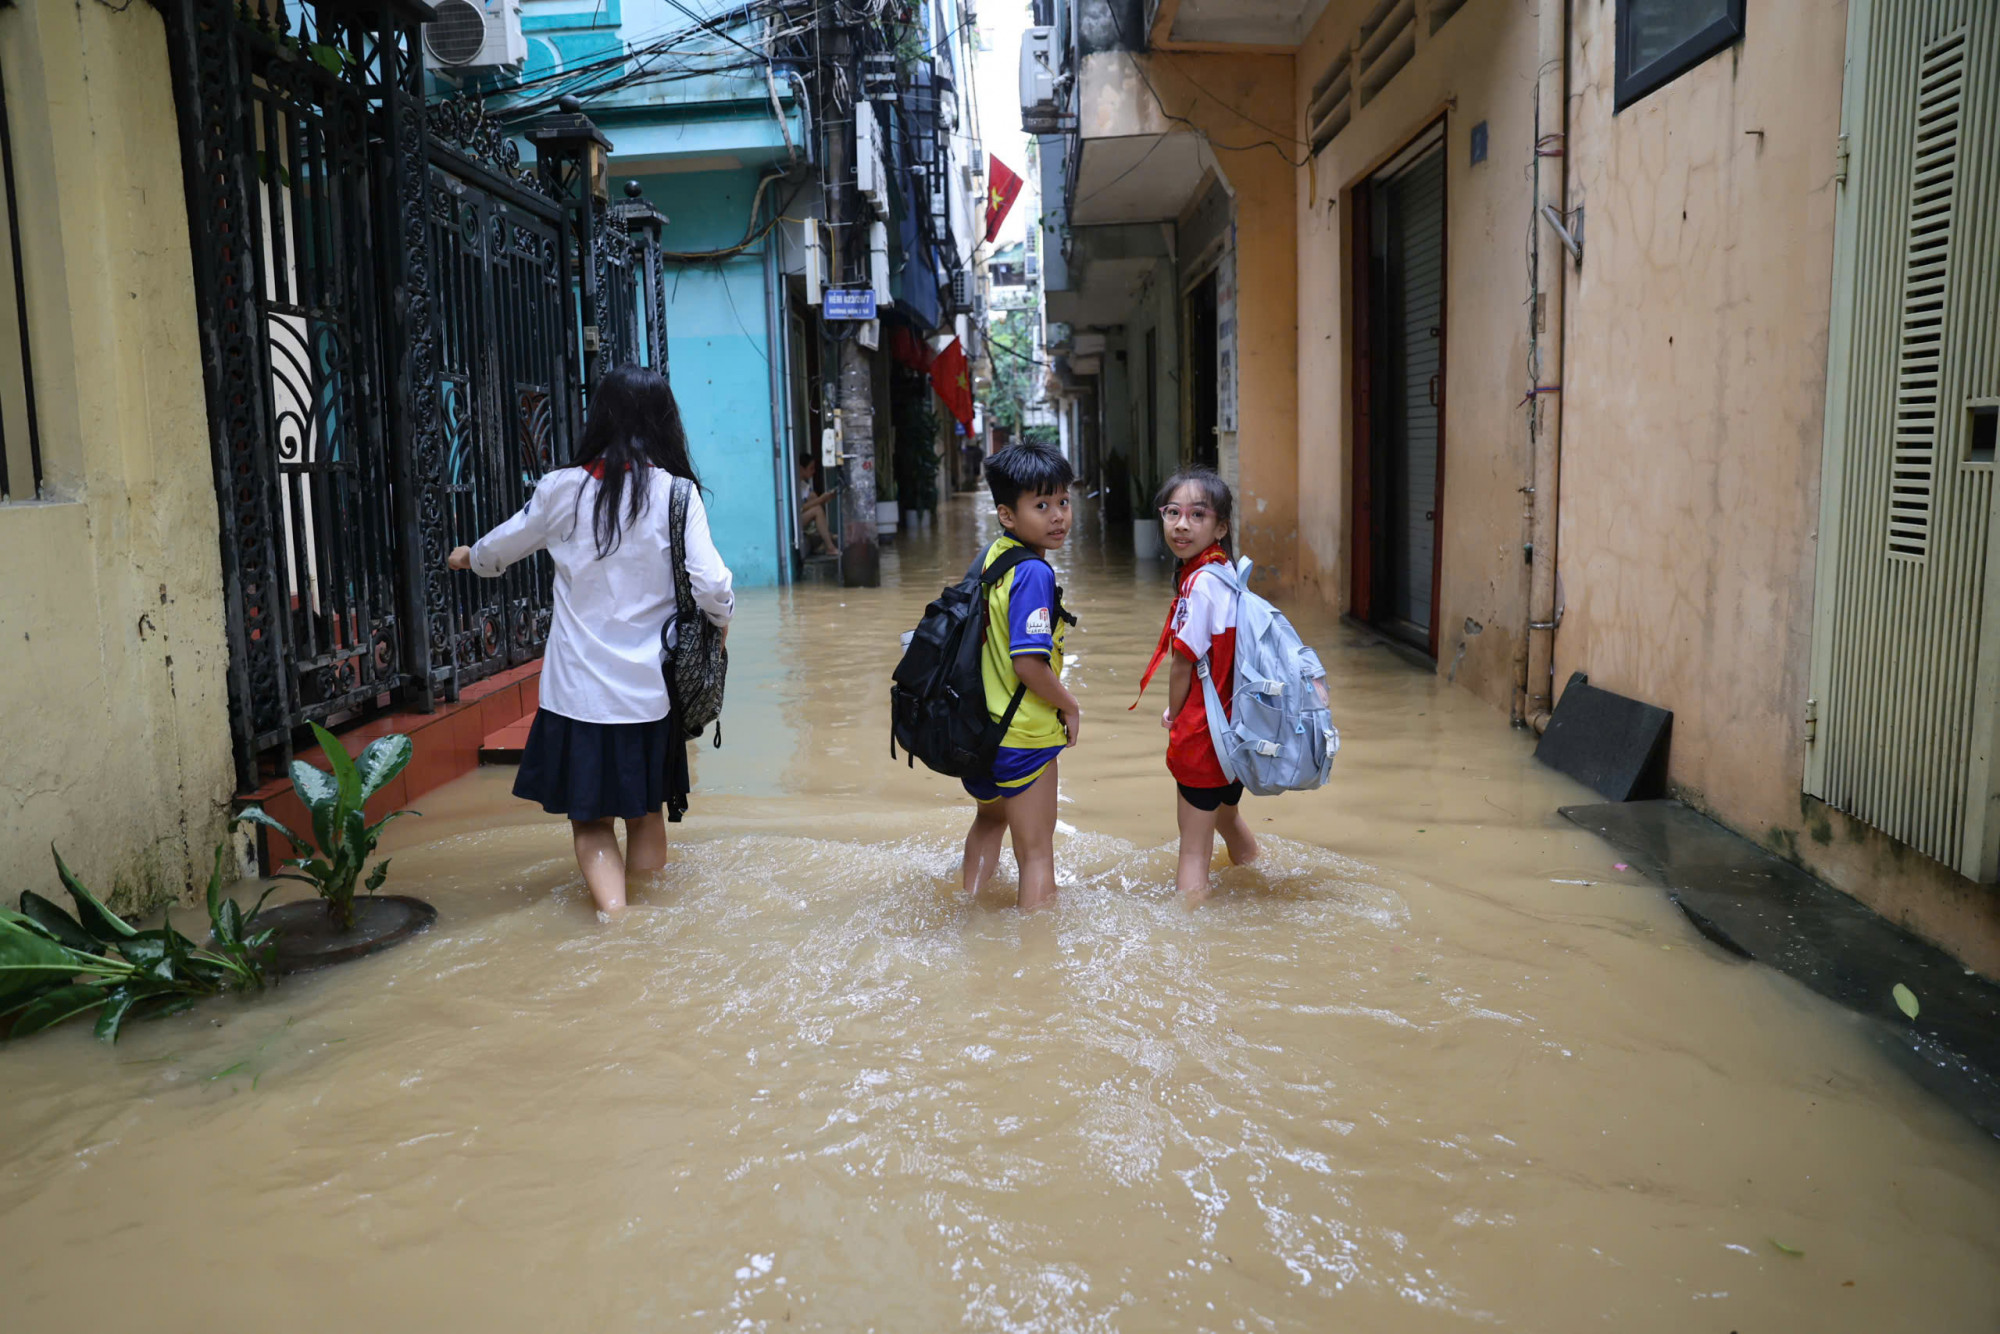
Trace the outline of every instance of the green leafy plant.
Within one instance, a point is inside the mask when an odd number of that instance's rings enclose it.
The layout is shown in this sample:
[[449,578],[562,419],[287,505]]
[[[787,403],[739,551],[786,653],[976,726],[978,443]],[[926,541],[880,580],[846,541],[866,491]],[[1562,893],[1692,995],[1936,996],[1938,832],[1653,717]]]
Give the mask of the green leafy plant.
[[[309,840],[255,805],[238,814],[237,821],[258,824],[285,837],[295,849],[312,850],[282,864],[293,869],[274,878],[299,881],[316,888],[341,930],[352,928],[355,890],[385,826],[398,817],[418,812],[397,809],[370,825],[363,814],[366,802],[406,767],[414,750],[409,736],[394,733],[371,742],[358,757],[351,757],[340,740],[315,723],[312,729],[331,766],[331,773],[296,758],[290,770],[295,793],[311,815],[314,836]],[[375,865],[364,883],[367,893],[376,893],[385,880],[391,862],[387,858]]]
[[205,898],[212,936],[208,946],[198,945],[163,920],[161,928],[140,931],[105,905],[80,882],[56,852],[57,875],[75,907],[75,916],[30,890],[21,894],[19,912],[0,907],[0,1020],[12,1016],[11,1037],[24,1037],[95,1010],[97,1037],[115,1042],[125,1020],[136,1014],[164,1014],[182,1011],[208,996],[259,990],[266,984],[272,932],[244,933],[263,900],[247,914],[221,890],[226,847],[218,847]]

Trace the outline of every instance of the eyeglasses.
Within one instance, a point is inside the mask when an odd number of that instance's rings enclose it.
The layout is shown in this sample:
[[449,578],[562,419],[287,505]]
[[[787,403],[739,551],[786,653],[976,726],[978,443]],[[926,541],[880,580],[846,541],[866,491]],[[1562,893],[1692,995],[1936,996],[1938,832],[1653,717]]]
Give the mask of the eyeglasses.
[[1215,511],[1206,506],[1196,505],[1184,509],[1178,505],[1169,504],[1159,507],[1159,515],[1166,523],[1174,523],[1185,517],[1190,522],[1196,524],[1202,523],[1213,516]]

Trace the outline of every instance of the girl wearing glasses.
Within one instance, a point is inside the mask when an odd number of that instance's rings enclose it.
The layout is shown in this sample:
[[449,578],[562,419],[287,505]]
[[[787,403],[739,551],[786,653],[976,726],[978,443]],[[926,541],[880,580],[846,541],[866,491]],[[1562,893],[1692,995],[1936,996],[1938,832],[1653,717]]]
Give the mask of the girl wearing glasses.
[[1196,686],[1196,664],[1205,657],[1225,711],[1230,707],[1237,602],[1225,582],[1211,572],[1232,559],[1230,532],[1234,500],[1228,485],[1212,470],[1200,466],[1183,469],[1168,479],[1156,498],[1167,545],[1179,561],[1175,600],[1141,684],[1141,694],[1163,658],[1172,652],[1168,705],[1160,721],[1168,732],[1167,765],[1176,782],[1180,843],[1177,887],[1191,904],[1207,897],[1214,836],[1220,832],[1234,865],[1247,865],[1259,855],[1258,843],[1239,811],[1244,785],[1228,779],[1216,754],[1209,732],[1204,692]]

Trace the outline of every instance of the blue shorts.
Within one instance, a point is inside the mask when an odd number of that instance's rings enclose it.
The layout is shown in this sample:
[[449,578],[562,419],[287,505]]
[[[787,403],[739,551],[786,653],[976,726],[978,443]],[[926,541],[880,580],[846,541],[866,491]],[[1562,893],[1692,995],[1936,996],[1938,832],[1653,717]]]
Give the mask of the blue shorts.
[[987,803],[1018,795],[1032,785],[1047,767],[1057,759],[1064,747],[1020,748],[1001,746],[996,754],[991,781],[970,777],[962,780],[965,790],[979,802]]

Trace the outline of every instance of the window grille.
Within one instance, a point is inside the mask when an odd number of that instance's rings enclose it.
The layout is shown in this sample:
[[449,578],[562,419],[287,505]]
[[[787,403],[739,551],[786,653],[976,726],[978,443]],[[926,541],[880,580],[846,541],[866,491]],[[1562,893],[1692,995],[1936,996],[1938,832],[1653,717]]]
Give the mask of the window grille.
[[34,383],[15,168],[4,78],[0,75],[0,209],[5,209],[0,230],[0,501],[32,500],[39,496],[42,483],[42,463],[35,404]]

